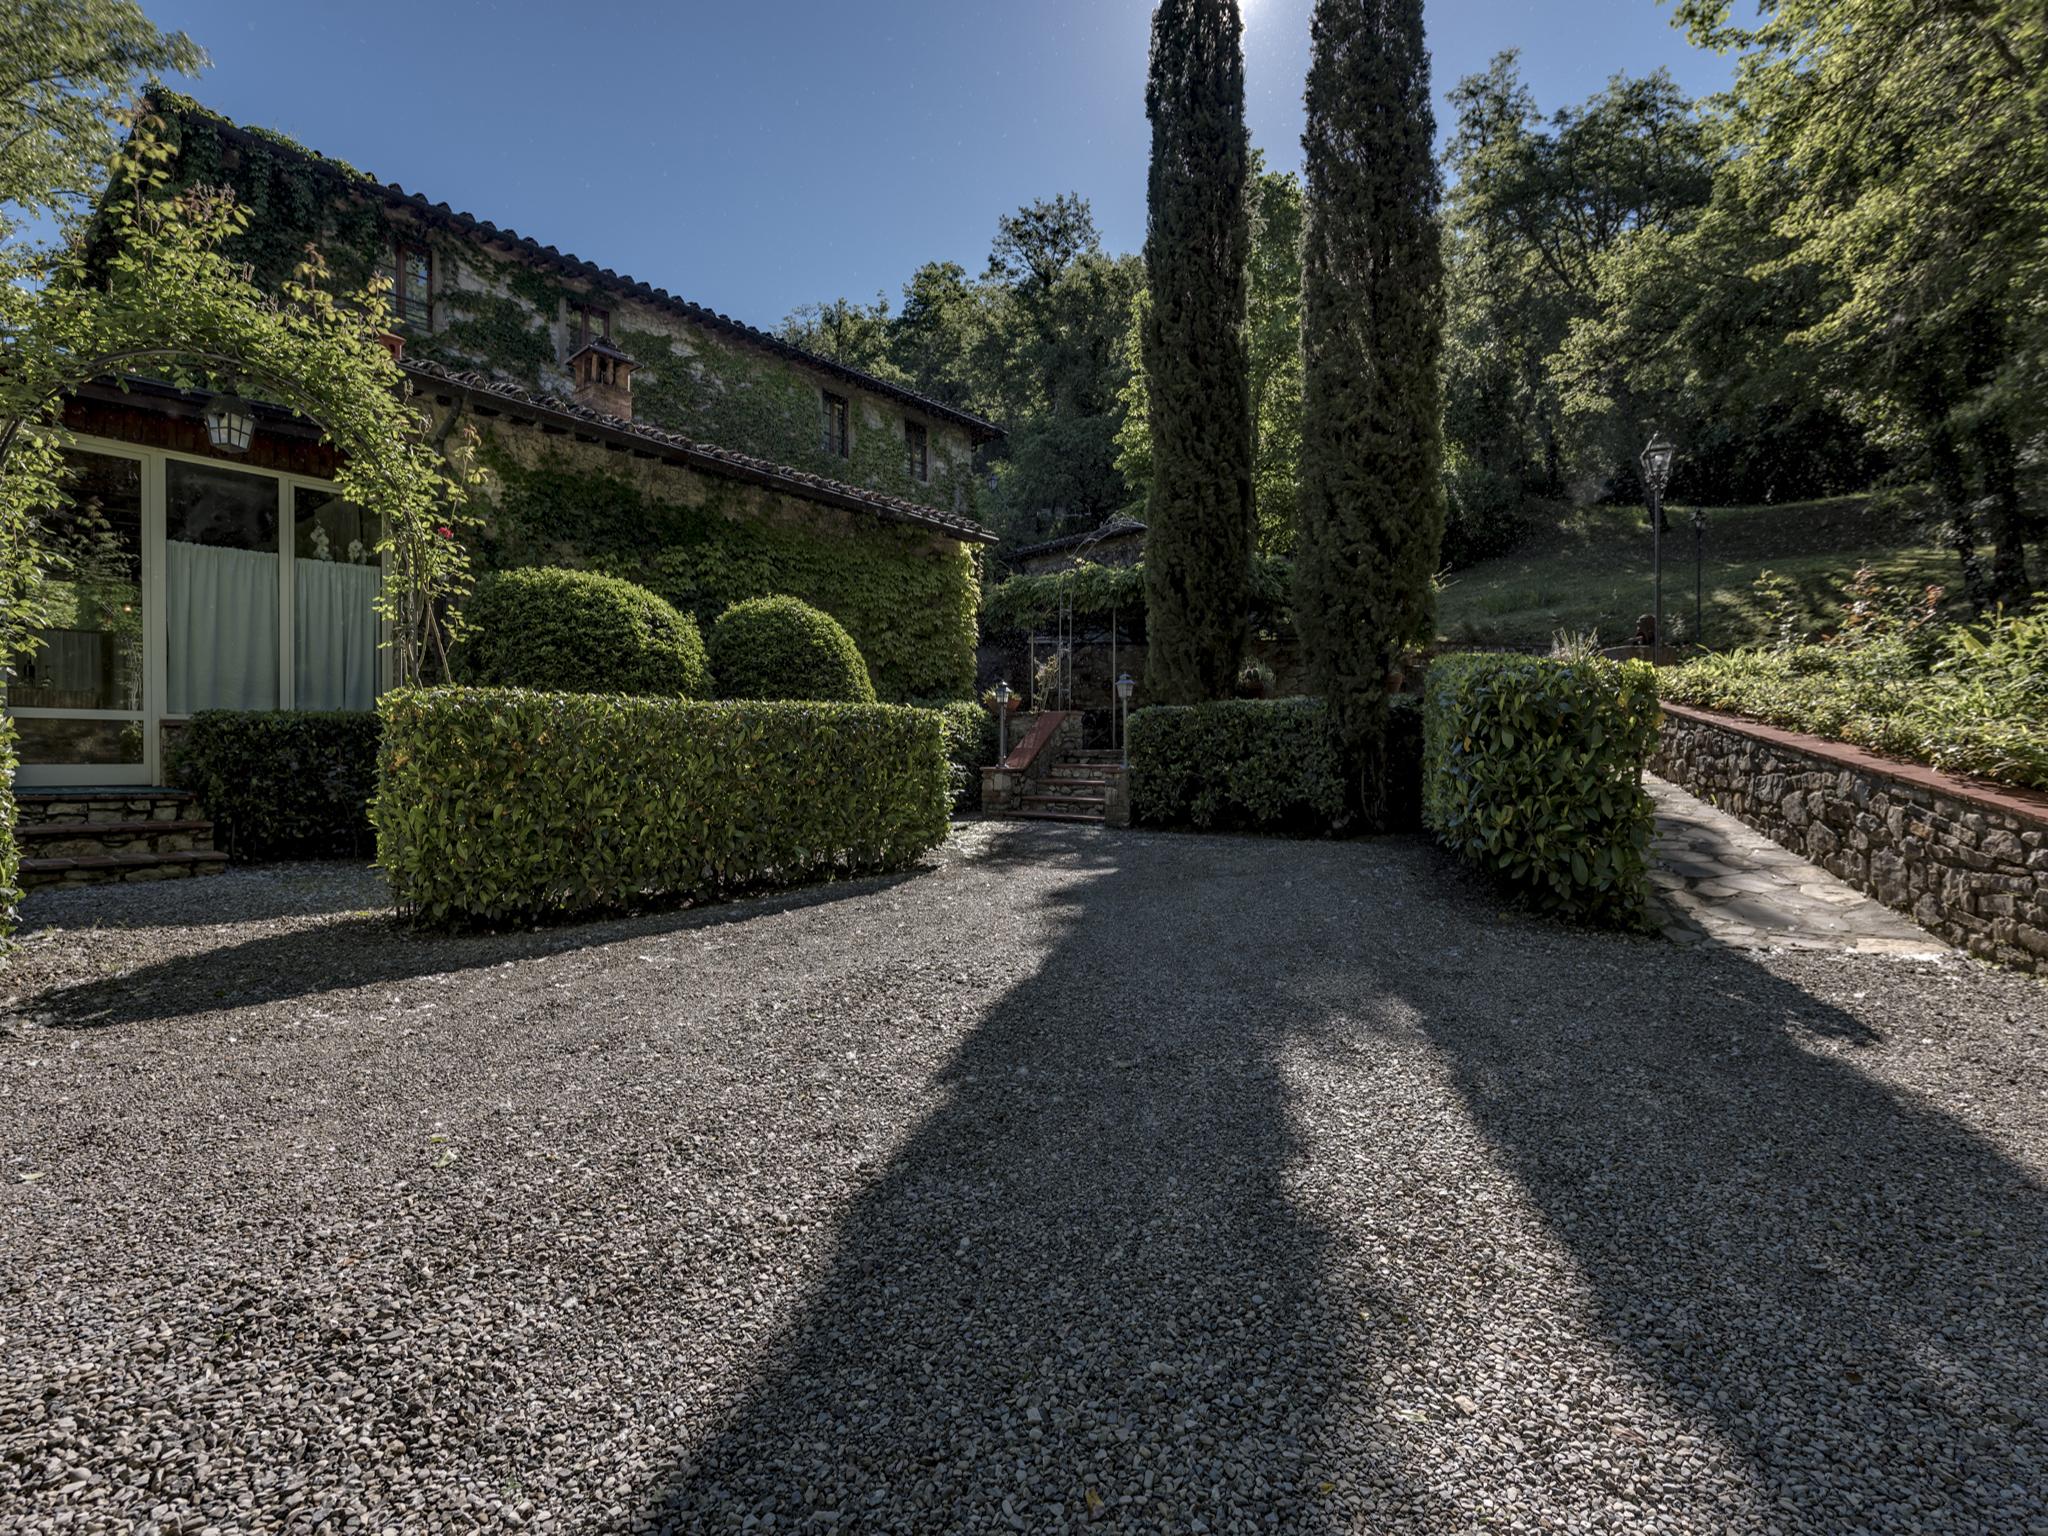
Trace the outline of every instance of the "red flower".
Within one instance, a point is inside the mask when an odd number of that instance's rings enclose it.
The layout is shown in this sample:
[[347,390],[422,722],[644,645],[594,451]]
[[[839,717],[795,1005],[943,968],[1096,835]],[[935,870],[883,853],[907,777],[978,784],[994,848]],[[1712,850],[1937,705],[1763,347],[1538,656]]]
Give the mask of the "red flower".
[[436,530],[440,537],[447,539],[452,539],[453,535],[452,527],[445,525],[440,525]]

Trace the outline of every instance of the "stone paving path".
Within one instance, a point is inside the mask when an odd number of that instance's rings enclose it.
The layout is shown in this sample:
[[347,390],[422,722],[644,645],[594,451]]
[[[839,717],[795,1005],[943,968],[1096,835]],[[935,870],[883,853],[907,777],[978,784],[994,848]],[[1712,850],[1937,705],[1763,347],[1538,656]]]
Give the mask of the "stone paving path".
[[1928,958],[1956,953],[1936,936],[1755,830],[1667,781],[1650,775],[1645,780],[1656,806],[1651,875],[1664,915],[1665,934],[1682,943],[1716,942],[1748,950],[1778,948]]

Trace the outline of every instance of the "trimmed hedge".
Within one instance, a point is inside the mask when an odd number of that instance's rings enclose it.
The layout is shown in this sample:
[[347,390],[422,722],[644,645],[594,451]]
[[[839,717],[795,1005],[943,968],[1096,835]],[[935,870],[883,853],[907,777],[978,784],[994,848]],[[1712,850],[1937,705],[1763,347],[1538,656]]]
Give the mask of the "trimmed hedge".
[[371,712],[275,712],[201,711],[176,735],[166,761],[167,782],[194,791],[214,825],[215,844],[237,863],[291,858],[363,856],[375,846],[368,810],[376,785],[380,720]]
[[979,806],[981,769],[994,764],[999,740],[992,709],[972,701],[948,701],[925,706],[940,714],[945,740],[954,810],[970,810]]
[[1646,855],[1653,809],[1640,780],[1658,733],[1657,674],[1647,662],[1571,661],[1499,654],[1465,654],[1440,658],[1427,673],[1424,697],[1424,822],[1444,844],[1562,915],[1628,926],[1644,926],[1647,915]]
[[1326,835],[1348,820],[1350,794],[1342,757],[1320,700],[1296,698],[1279,700],[1230,700],[1191,706],[1155,706],[1135,711],[1129,719],[1129,754],[1133,818],[1141,824],[1206,830],[1242,830],[1308,836]]
[[462,608],[467,629],[457,666],[462,680],[478,686],[522,687],[553,691],[706,698],[712,691],[704,644],[694,620],[654,593],[626,581],[590,572],[552,567],[532,567],[485,575]]
[[746,700],[802,700],[873,704],[877,695],[861,653],[846,630],[828,614],[790,596],[750,599],[729,607],[714,624],[710,638],[711,667],[723,698]]
[[381,701],[384,735],[375,817],[379,857],[399,905],[424,922],[521,922],[662,901],[709,899],[757,887],[899,868],[942,841],[948,830],[948,777],[941,721],[934,712],[899,706],[810,703],[704,703],[521,691],[446,688],[399,691]]
[[18,848],[14,838],[17,814],[13,791],[13,780],[16,764],[14,745],[14,728],[10,718],[0,713],[0,955],[4,955],[14,930],[17,906],[21,893],[18,886]]

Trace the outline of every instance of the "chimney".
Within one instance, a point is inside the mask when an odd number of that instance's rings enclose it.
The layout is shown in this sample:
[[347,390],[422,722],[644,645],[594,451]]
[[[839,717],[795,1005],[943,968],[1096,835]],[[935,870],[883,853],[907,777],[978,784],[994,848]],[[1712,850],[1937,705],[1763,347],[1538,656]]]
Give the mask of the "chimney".
[[630,422],[633,415],[630,381],[636,365],[631,358],[603,338],[592,336],[585,340],[571,355],[568,361],[575,401],[586,408]]

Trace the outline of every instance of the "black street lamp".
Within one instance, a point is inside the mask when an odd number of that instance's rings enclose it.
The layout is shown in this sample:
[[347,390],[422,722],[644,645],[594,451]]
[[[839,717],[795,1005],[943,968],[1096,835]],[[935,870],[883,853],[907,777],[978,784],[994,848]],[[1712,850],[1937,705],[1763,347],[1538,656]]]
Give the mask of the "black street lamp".
[[1118,677],[1115,687],[1120,706],[1122,718],[1122,759],[1124,767],[1128,770],[1128,733],[1129,705],[1136,686],[1134,679],[1127,673]]
[[1658,432],[1644,450],[1640,458],[1643,481],[1649,503],[1649,513],[1653,536],[1653,645],[1661,648],[1665,642],[1662,590],[1661,535],[1663,516],[1663,494],[1668,484],[1676,448]]

